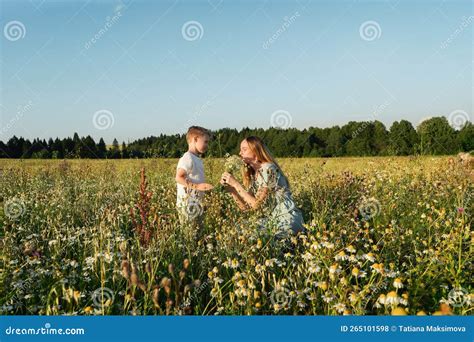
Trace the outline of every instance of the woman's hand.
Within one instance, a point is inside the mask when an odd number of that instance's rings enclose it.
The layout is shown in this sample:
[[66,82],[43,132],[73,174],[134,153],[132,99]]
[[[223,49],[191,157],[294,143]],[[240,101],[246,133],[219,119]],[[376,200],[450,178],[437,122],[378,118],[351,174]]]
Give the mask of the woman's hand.
[[231,193],[236,193],[236,190],[232,187],[230,186],[221,179],[220,182],[220,183],[223,187],[224,191],[226,191],[228,193],[233,194]]
[[238,183],[236,179],[230,173],[226,172],[224,172],[221,177],[220,183],[223,185],[227,185],[233,188],[235,188]]

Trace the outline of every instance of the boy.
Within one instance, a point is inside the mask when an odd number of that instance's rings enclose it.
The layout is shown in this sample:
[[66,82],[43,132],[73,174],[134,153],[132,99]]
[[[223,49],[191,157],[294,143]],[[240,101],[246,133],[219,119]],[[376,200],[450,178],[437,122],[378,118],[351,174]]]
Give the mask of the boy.
[[[177,207],[180,218],[182,224],[189,223],[194,230],[199,230],[202,220],[203,209],[202,200],[204,192],[213,189],[212,185],[205,182],[203,162],[199,156],[207,151],[210,138],[210,133],[207,129],[197,126],[193,126],[188,129],[186,137],[188,145],[188,150],[179,160],[176,173],[177,191]],[[197,231],[189,232],[196,237]]]

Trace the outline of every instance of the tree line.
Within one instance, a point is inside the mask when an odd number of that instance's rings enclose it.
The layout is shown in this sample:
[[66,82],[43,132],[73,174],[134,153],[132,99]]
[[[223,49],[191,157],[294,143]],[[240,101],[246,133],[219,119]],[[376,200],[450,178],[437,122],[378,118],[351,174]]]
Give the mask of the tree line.
[[[425,155],[446,155],[474,151],[474,125],[470,122],[466,122],[461,129],[454,129],[445,117],[434,117],[420,123],[415,129],[408,120],[395,121],[388,130],[381,121],[350,122],[345,125],[326,128],[311,127],[301,130],[294,128],[280,129],[282,128],[256,129],[245,128],[240,130],[225,128],[213,131],[207,156],[214,157],[223,157],[226,153],[238,154],[240,141],[247,136],[254,135],[261,137],[276,157],[330,157],[353,156],[399,156],[420,154]],[[170,158],[180,157],[187,149],[185,135],[181,134],[152,136],[136,140],[128,144],[119,144],[116,138],[111,146],[107,146],[102,137],[97,144],[91,136],[80,137],[76,132],[72,138],[42,140],[38,139],[30,140],[14,136],[5,143],[0,140],[0,158],[34,158],[55,159],[72,158],[113,159],[165,157]]]

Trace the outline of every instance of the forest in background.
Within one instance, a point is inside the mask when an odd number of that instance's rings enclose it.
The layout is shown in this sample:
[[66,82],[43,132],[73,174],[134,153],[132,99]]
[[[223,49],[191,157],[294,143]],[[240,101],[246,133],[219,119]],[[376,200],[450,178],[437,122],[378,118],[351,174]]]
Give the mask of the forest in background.
[[[447,155],[474,150],[474,128],[472,122],[466,122],[461,129],[454,129],[445,117],[433,117],[420,123],[416,128],[407,120],[395,121],[388,130],[381,121],[350,122],[342,126],[323,128],[312,127],[301,130],[294,128],[285,129],[272,127],[267,129],[257,128],[253,129],[245,128],[240,130],[228,128],[213,130],[207,157],[222,157],[228,154],[238,154],[241,139],[254,135],[261,137],[276,157],[322,157],[367,156],[440,155]],[[116,138],[109,147],[102,138],[97,142],[90,136],[80,137],[76,132],[73,137],[30,140],[14,136],[5,142],[0,141],[0,158],[28,158],[49,159],[80,158],[102,159],[155,158],[178,158],[187,150],[185,134],[151,136],[128,143],[119,143]]]

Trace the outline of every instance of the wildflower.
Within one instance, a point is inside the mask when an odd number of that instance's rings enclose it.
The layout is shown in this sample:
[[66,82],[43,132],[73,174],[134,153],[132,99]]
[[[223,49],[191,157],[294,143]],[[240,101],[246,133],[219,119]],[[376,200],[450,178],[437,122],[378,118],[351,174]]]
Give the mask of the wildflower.
[[403,293],[401,298],[400,299],[400,304],[407,306],[408,304],[408,293]]
[[263,273],[265,270],[266,269],[265,266],[258,264],[255,267],[255,271],[258,273]]
[[241,168],[244,164],[242,160],[239,156],[235,155],[231,155],[227,153],[225,156],[226,159],[224,163],[225,172],[234,173],[241,169]]
[[376,263],[371,266],[371,267],[374,271],[380,274],[382,274],[384,272],[383,265],[382,263]]
[[440,310],[443,315],[451,315],[452,313],[451,307],[447,304],[446,303],[442,303],[440,306]]
[[350,299],[351,303],[353,303],[357,302],[358,298],[357,294],[353,292],[351,292],[349,296],[349,301]]
[[238,260],[234,258],[235,259],[232,259],[231,263],[231,267],[234,269],[238,268],[240,264]]
[[302,255],[303,260],[308,261],[312,261],[310,260],[314,259],[314,256],[309,252],[307,252]]
[[232,280],[234,281],[238,281],[242,276],[243,275],[239,272],[237,272],[233,275]]
[[326,248],[329,249],[333,249],[335,245],[332,243],[326,242],[322,242],[321,245]]
[[90,256],[88,257],[84,260],[87,266],[87,268],[92,268],[94,264],[95,260],[95,258]]
[[403,308],[397,307],[393,309],[392,308],[392,312],[391,314],[395,316],[407,315],[407,313],[405,309]]
[[383,305],[385,305],[386,301],[386,297],[385,294],[381,294],[377,300],[377,302]]
[[342,313],[346,310],[346,306],[342,303],[338,303],[333,306],[333,307],[338,313]]
[[284,254],[284,258],[287,259],[292,257],[293,255],[289,252],[288,252]]
[[356,277],[359,275],[360,271],[357,267],[354,267],[352,270],[352,275]]
[[322,269],[319,266],[311,265],[308,269],[309,273],[315,274],[313,273],[317,273]]
[[418,311],[416,315],[419,316],[424,316],[427,314],[422,310],[420,311]]
[[393,283],[393,286],[398,289],[403,288],[404,285],[403,284],[400,278],[396,278]]
[[265,261],[265,266],[270,267],[272,267],[274,264],[274,259],[270,259]]
[[350,246],[346,247],[346,251],[350,253],[355,253],[356,251],[356,250],[352,245],[348,245]]
[[84,312],[87,314],[92,312],[93,310],[94,309],[90,306],[88,306],[84,308]]
[[364,254],[364,258],[369,261],[372,262],[376,261],[375,260],[374,254],[370,252],[366,254]]
[[323,281],[321,282],[316,282],[315,285],[325,291],[327,290],[328,286],[327,282]]
[[335,297],[330,294],[324,294],[320,297],[322,298],[324,302],[329,303],[335,299]]
[[343,261],[348,259],[348,257],[345,253],[344,251],[340,251],[335,257],[336,262],[337,261],[341,260]]
[[387,305],[397,305],[400,303],[400,299],[395,291],[392,291],[387,294],[386,299],[385,301]]
[[337,273],[338,269],[338,265],[337,263],[332,265],[331,265],[329,269],[329,273],[332,274],[333,274]]

